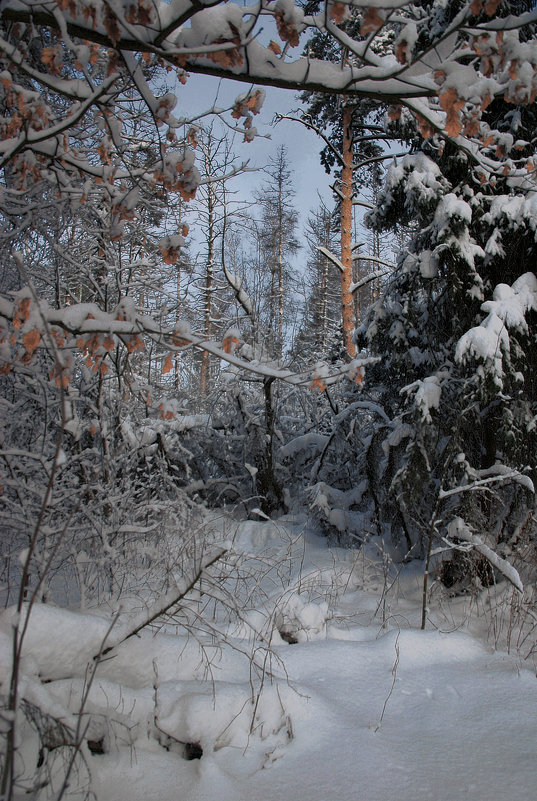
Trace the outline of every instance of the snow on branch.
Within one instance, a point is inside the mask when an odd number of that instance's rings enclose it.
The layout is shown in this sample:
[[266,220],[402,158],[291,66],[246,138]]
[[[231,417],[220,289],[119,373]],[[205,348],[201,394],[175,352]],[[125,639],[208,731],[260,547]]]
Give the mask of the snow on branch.
[[388,268],[375,271],[356,282],[351,284],[349,289],[352,294],[362,287],[373,281],[383,277],[391,272],[395,265],[391,264],[375,257],[366,257],[359,255],[355,260],[362,260],[362,259],[379,263],[386,264]]
[[524,589],[519,573],[509,562],[501,557],[481,540],[481,538],[474,534],[466,522],[461,517],[456,517],[448,524],[448,535],[450,539],[443,538],[445,543],[452,548],[457,548],[457,544],[453,540],[461,540],[467,543],[488,560],[492,566],[496,568],[515,588],[518,592],[523,593]]
[[253,318],[255,313],[254,305],[252,300],[245,290],[243,288],[242,283],[242,279],[232,272],[224,265],[223,268],[226,279],[233,290],[236,298],[242,307],[244,311],[249,317]]
[[[163,349],[174,353],[191,346],[207,352],[243,371],[266,378],[277,379],[295,386],[304,386],[321,391],[345,377],[356,382],[362,381],[364,368],[379,361],[378,357],[364,357],[339,366],[334,371],[322,362],[299,372],[250,358],[248,345],[243,348],[239,338],[227,336],[221,345],[191,331],[188,324],[180,322],[168,329],[150,315],[139,314],[131,297],[124,297],[112,312],[105,312],[96,303],[81,303],[60,309],[53,308],[45,300],[35,303],[30,289],[25,288],[16,293],[14,302],[0,296],[0,318],[13,326],[14,332],[13,346],[21,344],[26,352],[22,359],[29,362],[40,347],[48,332],[65,356],[64,373],[55,378],[65,386],[70,382],[72,351],[77,348],[87,356],[86,364],[105,373],[107,356],[115,350],[116,345],[123,345],[129,353],[144,350],[143,336],[148,337]],[[4,340],[0,345],[0,369],[9,372],[18,360]],[[73,339],[65,339],[67,333]]]
[[515,469],[511,469],[502,464],[497,464],[488,469],[476,474],[482,476],[469,483],[447,490],[440,489],[439,494],[439,499],[443,500],[448,497],[485,488],[491,485],[492,483],[513,481],[522,485],[529,491],[533,493],[535,492],[534,486],[532,480],[526,475]]
[[519,277],[511,287],[505,284],[496,285],[492,299],[482,304],[482,310],[489,313],[481,324],[467,331],[458,342],[455,355],[458,362],[463,363],[473,359],[481,361],[487,374],[491,376],[495,384],[500,390],[503,386],[504,371],[503,366],[504,358],[510,351],[509,329],[524,333],[528,331],[526,315],[530,310],[537,311],[537,278],[533,273],[529,272]]
[[334,254],[326,248],[322,246],[317,246],[316,249],[324,255],[332,263],[339,269],[341,273],[345,273],[345,268],[339,258]]
[[173,588],[162,594],[152,606],[142,610],[124,622],[120,622],[109,637],[105,647],[98,654],[94,654],[94,659],[99,659],[108,654],[111,650],[132,637],[138,635],[140,631],[171,610],[193,589],[206,570],[222,558],[227,553],[227,549],[217,549],[216,552],[206,554],[200,561],[190,577],[183,577]]
[[[40,67],[28,65],[38,86],[43,72],[43,85],[78,102],[93,94],[99,82],[98,63],[107,75],[119,74],[148,100],[158,122],[166,122],[171,107],[166,98],[153,102],[142,62],[172,68],[184,82],[186,73],[202,73],[260,85],[341,95],[406,106],[417,120],[423,136],[453,137],[473,162],[500,174],[512,153],[494,156],[495,148],[486,146],[480,115],[493,99],[501,97],[518,104],[532,102],[537,81],[537,43],[529,35],[519,39],[519,30],[533,23],[534,12],[493,20],[492,3],[485,4],[484,13],[476,15],[476,2],[465,1],[451,22],[420,47],[421,33],[428,31],[429,19],[411,0],[353,0],[352,7],[361,17],[360,37],[350,36],[345,24],[347,14],[333,6],[328,15],[325,8],[310,16],[293,0],[247,5],[219,0],[199,4],[193,0],[122,3],[94,2],[89,6],[82,0],[52,3],[41,0],[13,0],[0,6],[0,25],[18,25],[21,35],[26,27],[47,29],[53,41],[42,50]],[[321,30],[350,55],[342,62],[302,55],[308,32]],[[259,36],[266,16],[275,21],[283,49],[274,41],[265,46]],[[9,41],[0,50],[5,53],[14,69],[26,69],[26,57]],[[2,82],[5,91],[11,91],[12,67],[7,68]],[[526,166],[522,156],[512,169],[523,174]],[[382,36],[383,48],[371,47],[374,38]],[[470,48],[477,53],[478,59],[469,63]],[[47,119],[41,116],[41,127],[47,129]],[[390,45],[388,33],[397,34]],[[138,68],[132,65],[142,55]],[[8,139],[17,131],[12,127]]]
[[419,379],[409,385],[405,386],[400,390],[401,394],[410,394],[414,391],[414,404],[424,422],[432,423],[431,409],[438,410],[440,403],[442,390],[441,385],[441,380],[443,376],[441,374],[426,377],[423,380]]

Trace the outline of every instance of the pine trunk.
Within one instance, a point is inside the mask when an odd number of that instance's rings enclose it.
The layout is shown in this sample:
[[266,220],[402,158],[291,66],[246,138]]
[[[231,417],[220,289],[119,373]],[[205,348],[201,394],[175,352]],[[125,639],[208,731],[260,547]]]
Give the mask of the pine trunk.
[[341,231],[341,262],[344,268],[341,274],[342,306],[342,318],[344,345],[350,357],[355,358],[355,347],[352,341],[352,337],[354,330],[354,309],[353,296],[350,290],[352,282],[352,208],[353,184],[352,121],[352,109],[346,106],[343,113],[343,155],[344,165],[342,170]]

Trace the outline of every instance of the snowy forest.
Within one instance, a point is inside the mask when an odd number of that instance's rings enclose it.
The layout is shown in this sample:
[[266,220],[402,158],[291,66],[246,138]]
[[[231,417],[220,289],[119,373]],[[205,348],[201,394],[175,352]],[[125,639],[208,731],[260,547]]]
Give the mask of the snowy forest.
[[[0,0],[0,801],[149,801],[431,801],[534,800],[537,780],[537,267],[537,4],[531,0]],[[304,175],[296,153],[313,146],[320,177]]]

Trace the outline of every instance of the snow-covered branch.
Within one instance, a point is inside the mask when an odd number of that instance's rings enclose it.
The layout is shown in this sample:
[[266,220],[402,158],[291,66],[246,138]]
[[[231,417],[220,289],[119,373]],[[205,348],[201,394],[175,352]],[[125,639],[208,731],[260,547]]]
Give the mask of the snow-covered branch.
[[448,538],[444,538],[444,542],[451,548],[458,548],[457,544],[453,542],[453,539],[461,540],[468,544],[489,561],[491,565],[497,569],[515,588],[519,593],[523,593],[524,589],[519,573],[509,562],[501,557],[487,545],[483,541],[480,537],[474,534],[464,520],[459,517],[455,517],[450,523],[448,527]]

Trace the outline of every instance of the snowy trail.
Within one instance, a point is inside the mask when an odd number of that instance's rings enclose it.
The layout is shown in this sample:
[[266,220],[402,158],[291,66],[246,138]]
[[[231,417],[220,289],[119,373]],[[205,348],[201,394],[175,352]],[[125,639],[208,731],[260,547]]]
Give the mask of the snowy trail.
[[[199,645],[179,633],[145,634],[124,644],[113,660],[100,666],[87,709],[112,721],[105,755],[88,755],[93,787],[99,801],[387,801],[397,796],[398,801],[487,801],[502,798],[533,801],[537,784],[537,679],[530,669],[461,630],[448,634],[408,627],[383,629],[379,619],[371,620],[378,598],[379,572],[354,569],[349,551],[327,549],[325,542],[307,533],[304,540],[290,520],[285,529],[270,523],[242,523],[234,542],[245,551],[262,552],[264,558],[285,552],[287,564],[277,570],[283,584],[278,588],[269,570],[263,579],[272,590],[257,610],[245,610],[245,619],[265,620],[273,602],[288,610],[275,619],[295,623],[298,643],[290,645],[275,634],[271,665],[274,677],[267,676],[256,708],[251,707],[250,663],[241,653],[225,644],[211,655],[213,683],[207,680]],[[82,619],[89,651],[102,634],[103,619],[39,606],[30,628],[27,645],[27,682],[47,673],[57,660],[58,631],[64,631],[62,659],[79,678],[60,676],[42,687],[57,702],[74,711],[81,691],[84,655],[74,634]],[[393,599],[391,612],[414,622],[420,618],[415,568],[410,567],[404,594],[398,604]],[[185,761],[176,742],[155,738],[155,718],[160,730],[183,742],[200,742],[205,752],[200,760]],[[232,643],[245,650],[251,632],[246,625]],[[312,579],[323,580],[326,602]],[[33,744],[28,740],[24,757],[31,761]],[[285,588],[283,576],[291,588],[301,587],[301,595]]]

